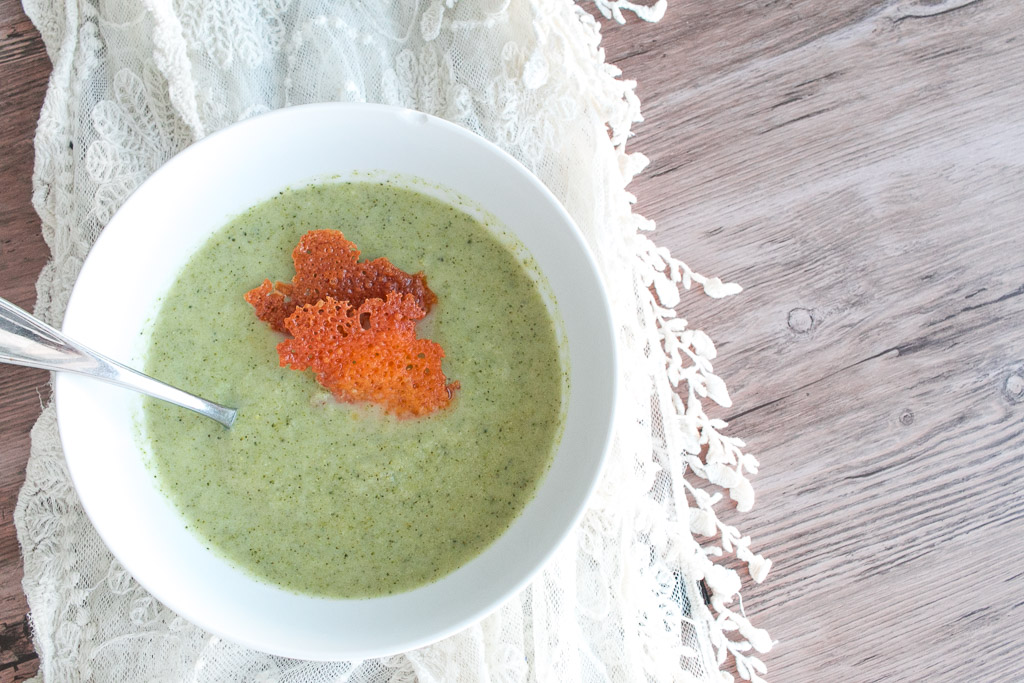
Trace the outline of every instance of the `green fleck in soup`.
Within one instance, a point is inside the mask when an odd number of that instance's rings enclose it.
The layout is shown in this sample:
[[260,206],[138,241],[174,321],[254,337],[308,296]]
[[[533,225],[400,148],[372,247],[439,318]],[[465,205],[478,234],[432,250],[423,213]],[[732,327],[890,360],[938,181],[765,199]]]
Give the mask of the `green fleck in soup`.
[[[215,234],[191,259],[167,295],[154,326],[146,362],[147,373],[215,401],[240,408],[232,430],[169,404],[147,399],[144,404],[144,429],[158,483],[206,546],[254,576],[300,593],[349,598],[377,596],[409,590],[437,579],[466,563],[501,535],[533,495],[552,458],[561,430],[567,379],[553,319],[528,268],[477,219],[435,198],[387,183],[334,183],[287,191],[241,215]],[[462,385],[450,407],[425,417],[399,420],[370,405],[339,404],[310,374],[280,367],[275,345],[284,338],[259,320],[242,296],[265,279],[288,281],[294,273],[290,253],[304,232],[323,228],[339,229],[361,249],[364,260],[383,256],[408,273],[423,271],[439,301],[416,331],[444,347],[444,375]]]

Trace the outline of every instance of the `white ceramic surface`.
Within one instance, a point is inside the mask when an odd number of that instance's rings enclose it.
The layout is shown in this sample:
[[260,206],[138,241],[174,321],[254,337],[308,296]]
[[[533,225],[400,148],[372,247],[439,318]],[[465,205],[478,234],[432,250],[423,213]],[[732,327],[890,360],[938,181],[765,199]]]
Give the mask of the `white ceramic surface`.
[[435,583],[397,596],[363,600],[323,599],[296,595],[250,578],[204,548],[154,483],[136,439],[140,398],[128,391],[64,373],[56,379],[57,416],[69,469],[84,508],[110,550],[148,591],[176,612],[213,633],[263,651],[293,657],[326,660],[383,656],[424,645],[464,628],[499,606],[536,574],[578,520],[599,475],[610,436],[615,389],[614,333],[608,305],[593,259],[567,213],[536,178],[497,147],[453,124],[416,112],[375,105],[322,104],[280,110],[230,127],[186,149],[153,174],[127,201],[109,223],[87,259],[72,295],[63,328],[68,335],[114,358],[141,368],[149,321],[156,313],[159,300],[193,251],[230,218],[288,186],[360,171],[380,171],[418,177],[449,189],[486,209],[520,240],[545,274],[559,306],[568,343],[571,378],[566,427],[557,455],[536,496],[511,528],[475,560]]

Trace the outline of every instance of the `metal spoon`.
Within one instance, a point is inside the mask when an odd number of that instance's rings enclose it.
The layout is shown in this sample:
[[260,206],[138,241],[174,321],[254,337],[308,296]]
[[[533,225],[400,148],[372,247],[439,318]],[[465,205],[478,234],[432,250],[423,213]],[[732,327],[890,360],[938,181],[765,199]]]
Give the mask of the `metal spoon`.
[[129,368],[69,339],[60,332],[0,297],[0,362],[55,371],[72,372],[97,378],[191,410],[214,420],[229,428],[233,425],[237,414],[236,410],[206,400],[171,386]]

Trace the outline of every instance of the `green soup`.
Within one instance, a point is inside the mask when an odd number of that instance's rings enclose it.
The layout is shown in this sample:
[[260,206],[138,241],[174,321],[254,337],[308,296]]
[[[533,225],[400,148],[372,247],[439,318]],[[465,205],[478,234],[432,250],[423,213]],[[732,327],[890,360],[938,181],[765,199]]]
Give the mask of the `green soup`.
[[[152,331],[145,371],[169,383],[240,409],[232,430],[169,404],[147,399],[144,405],[144,428],[157,481],[207,547],[253,575],[297,592],[336,597],[369,597],[405,591],[437,579],[466,563],[496,539],[512,522],[532,496],[551,461],[561,430],[567,379],[553,319],[526,264],[475,218],[432,197],[385,183],[335,183],[284,192],[231,221],[192,257],[165,299]],[[462,385],[450,407],[423,418],[397,419],[367,405],[341,404],[316,383],[312,373],[280,368],[275,346],[283,337],[258,320],[242,296],[265,279],[289,280],[294,273],[290,253],[304,232],[326,228],[339,229],[361,249],[363,260],[384,256],[407,272],[423,271],[440,302],[418,326],[418,335],[438,342],[445,349],[444,373]]]

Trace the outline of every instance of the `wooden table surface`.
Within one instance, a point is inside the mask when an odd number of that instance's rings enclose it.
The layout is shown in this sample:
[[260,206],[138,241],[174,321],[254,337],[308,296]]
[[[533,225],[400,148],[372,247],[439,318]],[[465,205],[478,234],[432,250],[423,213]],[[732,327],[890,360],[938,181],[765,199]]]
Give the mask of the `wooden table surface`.
[[[716,370],[728,381],[735,407],[717,412],[762,461],[753,513],[727,513],[776,564],[766,583],[744,587],[746,612],[780,642],[766,658],[771,681],[882,680],[991,681],[1024,680],[1019,650],[1024,638],[1024,293],[1024,4],[1003,0],[716,2],[672,0],[661,24],[604,25],[607,57],[638,83],[646,117],[630,147],[651,157],[651,166],[632,184],[639,212],[659,223],[656,239],[700,272],[744,284],[744,294],[721,302],[690,293],[679,306],[691,324],[708,332],[719,346]],[[37,33],[14,0],[0,2],[0,295],[31,309],[35,281],[48,254],[30,203],[34,129],[50,67]],[[48,392],[46,373],[3,365],[0,369],[0,683],[23,680],[36,670],[20,582],[22,565],[11,516],[29,452],[29,431]]]

